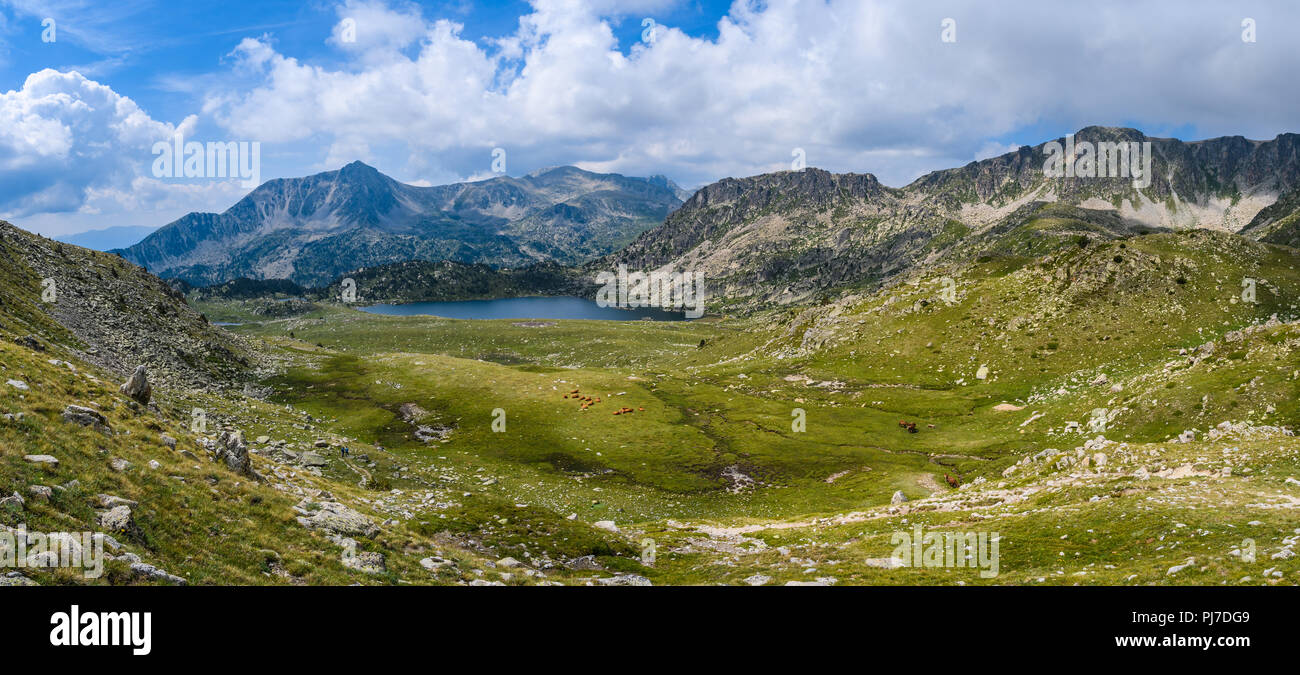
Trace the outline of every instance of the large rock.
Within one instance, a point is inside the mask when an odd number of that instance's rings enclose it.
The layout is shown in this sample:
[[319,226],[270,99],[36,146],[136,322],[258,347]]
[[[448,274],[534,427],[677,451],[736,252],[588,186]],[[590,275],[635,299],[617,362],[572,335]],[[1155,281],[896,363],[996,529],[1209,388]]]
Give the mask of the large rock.
[[0,576],[0,587],[27,586],[37,586],[40,585],[18,572],[8,572]]
[[575,570],[604,570],[603,566],[597,561],[594,555],[587,555],[572,559],[566,563],[566,566]]
[[121,504],[110,509],[102,513],[99,520],[101,527],[109,532],[120,533],[128,532],[131,528],[132,524],[132,512],[131,507],[125,504]]
[[44,550],[34,553],[27,558],[27,565],[34,568],[41,567],[53,567],[73,565],[84,559],[80,537],[66,532],[52,533],[45,534],[46,542]]
[[139,365],[129,379],[119,387],[119,392],[137,401],[142,404],[148,404],[150,400],[152,392],[152,387],[148,380],[146,366]]
[[313,451],[306,451],[300,455],[300,461],[303,466],[314,467],[323,467],[328,466],[329,462],[325,457]]
[[45,346],[33,335],[29,335],[14,339],[15,343],[35,351],[42,352],[46,350]]
[[372,552],[362,552],[360,553],[350,554],[346,553],[343,555],[342,562],[345,567],[370,574],[383,574],[386,570],[386,562],[385,557],[382,553]]
[[415,403],[405,403],[400,406],[399,413],[404,421],[410,423],[414,423],[428,416],[428,412]]
[[130,507],[138,506],[138,502],[113,495],[103,494],[98,494],[96,498],[102,508],[112,508],[124,505]]
[[130,570],[134,575],[145,578],[150,579],[166,581],[178,585],[186,585],[188,581],[183,578],[169,573],[156,567],[156,566],[141,562],[135,562],[130,565]]
[[316,505],[316,510],[312,511],[299,507],[299,512],[305,514],[296,520],[307,529],[319,530],[340,535],[352,535],[372,537],[380,530],[369,517],[338,502],[327,501]]
[[59,464],[59,460],[51,455],[25,455],[24,460],[30,463],[39,464],[51,468],[57,468]]
[[444,567],[451,566],[455,566],[455,562],[436,556],[432,556],[421,559],[419,563],[421,566],[430,571],[436,571]]
[[239,474],[256,478],[257,474],[253,471],[251,457],[239,431],[223,431],[218,439],[215,460],[224,462],[229,469]]
[[105,417],[97,411],[86,407],[74,405],[68,405],[62,415],[64,421],[91,428],[105,434],[111,434],[111,430]]
[[13,506],[19,511],[23,510],[25,504],[25,500],[16,490],[11,496],[0,498],[0,508]]
[[451,427],[443,426],[434,426],[418,425],[414,435],[417,440],[424,443],[430,443],[436,441],[441,441],[449,437],[453,430]]
[[602,578],[597,580],[598,584],[604,586],[653,586],[652,582],[644,576],[632,574],[628,574],[607,578]]

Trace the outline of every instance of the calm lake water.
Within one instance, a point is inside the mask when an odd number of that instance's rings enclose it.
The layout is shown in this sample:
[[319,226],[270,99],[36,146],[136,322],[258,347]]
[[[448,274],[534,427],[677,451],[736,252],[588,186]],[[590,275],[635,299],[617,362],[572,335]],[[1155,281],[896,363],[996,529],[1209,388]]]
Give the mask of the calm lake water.
[[621,309],[610,307],[600,307],[594,300],[576,297],[522,297],[501,299],[440,302],[419,302],[395,305],[381,304],[358,308],[363,311],[379,314],[401,316],[426,315],[457,319],[578,319],[628,321],[646,318],[656,321],[678,321],[687,320],[682,312],[669,312],[656,308]]

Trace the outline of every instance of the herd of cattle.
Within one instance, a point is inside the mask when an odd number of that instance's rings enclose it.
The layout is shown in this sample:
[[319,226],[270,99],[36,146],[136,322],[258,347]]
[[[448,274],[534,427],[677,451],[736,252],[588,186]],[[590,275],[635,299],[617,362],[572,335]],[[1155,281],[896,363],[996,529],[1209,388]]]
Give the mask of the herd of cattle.
[[[587,410],[592,406],[601,403],[602,399],[597,396],[583,395],[578,387],[563,395],[563,399],[574,399],[582,402],[579,410]],[[621,407],[611,414],[615,415],[630,414],[634,412],[633,408],[627,407]],[[644,407],[639,407],[635,410],[644,411]]]

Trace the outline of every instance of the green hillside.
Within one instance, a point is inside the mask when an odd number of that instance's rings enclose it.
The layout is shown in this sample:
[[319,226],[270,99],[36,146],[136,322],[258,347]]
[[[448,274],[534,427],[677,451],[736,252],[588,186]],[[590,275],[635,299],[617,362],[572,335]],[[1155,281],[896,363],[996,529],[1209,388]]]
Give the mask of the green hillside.
[[[21,579],[37,583],[325,584],[1292,584],[1300,580],[1295,509],[1300,507],[1300,446],[1291,432],[1300,420],[1300,276],[1295,249],[1225,232],[1165,230],[1075,205],[1029,201],[988,227],[949,218],[909,264],[879,282],[855,278],[812,301],[761,305],[727,315],[728,298],[715,298],[710,315],[694,322],[478,321],[372,315],[320,297],[263,313],[256,299],[180,293],[121,260],[4,228],[0,352],[6,383],[0,390],[0,489],[4,527],[41,531],[109,530],[116,543],[104,577],[90,581],[69,570],[22,570]],[[918,527],[936,533],[998,535],[998,568],[898,566],[893,539]],[[372,278],[396,289],[409,279],[435,290],[440,270],[468,286],[498,280],[424,265],[383,268]],[[117,389],[138,364],[161,376],[148,404]],[[44,278],[64,279],[56,303],[40,299]],[[237,317],[238,326],[216,327],[207,317]],[[129,502],[129,522],[106,514]],[[202,409],[207,428],[194,430],[195,409]]]

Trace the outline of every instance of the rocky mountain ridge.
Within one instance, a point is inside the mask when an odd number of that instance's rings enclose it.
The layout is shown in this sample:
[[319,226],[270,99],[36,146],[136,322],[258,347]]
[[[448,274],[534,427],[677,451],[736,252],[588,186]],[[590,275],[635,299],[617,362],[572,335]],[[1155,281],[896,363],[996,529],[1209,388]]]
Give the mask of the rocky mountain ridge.
[[[642,234],[625,248],[586,265],[589,274],[622,264],[642,269],[669,267],[702,271],[711,284],[710,296],[724,303],[750,306],[807,302],[841,287],[870,285],[917,264],[934,262],[961,241],[979,237],[1033,203],[1057,203],[1112,213],[1131,229],[1211,229],[1253,236],[1262,230],[1251,222],[1300,186],[1300,135],[1283,134],[1268,142],[1228,137],[1193,142],[1149,137],[1134,129],[1087,127],[1072,136],[926,175],[901,189],[883,186],[870,174],[834,174],[815,168],[723,180],[701,189],[660,226]],[[1053,142],[1074,153],[1074,166],[1084,171],[1083,155],[1093,156],[1092,172],[1104,176],[1053,176],[1047,170]],[[1141,171],[1149,160],[1148,178],[1114,175],[1108,161],[1097,162],[1097,150],[1122,146],[1135,151],[1131,165]]]
[[429,187],[403,184],[358,161],[339,169],[307,177],[267,181],[222,214],[192,213],[160,229],[138,244],[115,252],[155,273],[202,286],[242,277],[258,279],[286,278],[305,285],[322,285],[354,269],[394,262],[450,260],[510,267],[551,260],[571,264],[612,251],[657,223],[680,204],[680,189],[662,176],[646,179],[588,172],[572,167],[560,167],[518,178],[503,176],[481,181]]

